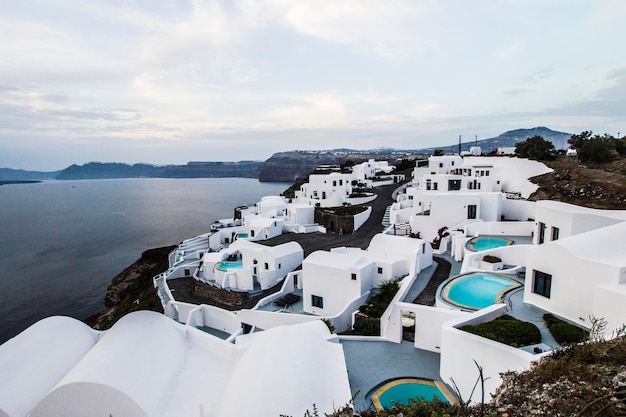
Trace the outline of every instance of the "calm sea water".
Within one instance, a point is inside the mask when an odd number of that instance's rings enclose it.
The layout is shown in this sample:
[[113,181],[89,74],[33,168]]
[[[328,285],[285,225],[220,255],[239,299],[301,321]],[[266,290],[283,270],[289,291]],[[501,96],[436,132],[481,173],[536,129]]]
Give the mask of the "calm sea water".
[[176,244],[185,239],[207,232],[215,219],[232,217],[234,206],[257,203],[263,195],[278,195],[290,185],[282,183],[261,183],[256,180],[239,178],[218,179],[146,179],[51,181],[35,184],[16,184],[0,186],[0,344],[40,319],[52,315],[66,315],[81,319],[98,312],[102,308],[106,289],[113,277],[140,257],[145,249]]

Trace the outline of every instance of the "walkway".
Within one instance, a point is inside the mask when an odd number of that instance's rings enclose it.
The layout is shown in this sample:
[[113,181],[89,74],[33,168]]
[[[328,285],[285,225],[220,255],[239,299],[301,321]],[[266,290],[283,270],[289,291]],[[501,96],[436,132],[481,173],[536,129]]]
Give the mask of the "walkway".
[[414,348],[413,343],[405,341],[399,344],[382,341],[354,341],[342,340],[352,395],[356,396],[354,404],[356,410],[364,410],[370,408],[371,401],[368,395],[372,390],[388,380],[400,377],[418,377],[439,380],[439,354]]

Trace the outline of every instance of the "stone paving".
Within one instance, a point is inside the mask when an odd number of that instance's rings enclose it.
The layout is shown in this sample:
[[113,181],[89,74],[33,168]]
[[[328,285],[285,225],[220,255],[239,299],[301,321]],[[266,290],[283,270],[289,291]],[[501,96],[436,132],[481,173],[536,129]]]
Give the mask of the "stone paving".
[[356,396],[354,404],[356,410],[362,411],[373,407],[369,395],[376,388],[388,380],[403,377],[417,377],[436,380],[440,380],[439,375],[439,354],[414,348],[413,343],[404,341],[400,344],[383,341],[371,341],[341,340],[344,351],[352,395]]

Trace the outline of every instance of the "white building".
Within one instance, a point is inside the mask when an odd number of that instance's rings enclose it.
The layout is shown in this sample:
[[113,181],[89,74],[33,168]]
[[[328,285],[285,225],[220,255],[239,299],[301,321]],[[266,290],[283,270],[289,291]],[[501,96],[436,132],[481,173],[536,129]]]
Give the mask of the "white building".
[[233,243],[228,248],[216,253],[206,253],[195,275],[197,279],[224,289],[240,291],[264,290],[272,287],[284,279],[286,275],[301,264],[303,260],[303,248],[296,242],[290,242],[271,247],[241,239]]
[[395,225],[409,224],[413,233],[432,240],[436,237],[439,230],[445,227],[450,230],[461,229],[466,225],[476,221],[497,222],[507,213],[507,219],[517,219],[528,212],[506,203],[506,192],[526,197],[537,188],[526,179],[550,171],[545,165],[532,161],[507,158],[472,157],[462,158],[457,155],[430,156],[428,167],[419,166],[414,169],[412,187],[405,188],[404,193],[398,194],[396,203],[392,205],[390,212],[390,222]]
[[535,245],[529,252],[526,267],[526,280],[524,302],[553,313],[587,328],[591,326],[590,317],[603,318],[608,322],[607,331],[613,331],[625,323],[624,307],[626,300],[626,212],[622,210],[596,210],[553,201],[542,201],[537,203]]
[[77,320],[64,317],[52,317],[40,321],[0,347],[0,414],[4,417],[74,416],[79,417],[114,416],[119,417],[164,416],[253,416],[303,415],[315,405],[320,413],[332,413],[338,404],[347,404],[351,396],[342,345],[330,341],[331,335],[326,326],[319,321],[279,328],[240,337],[235,345],[191,327],[182,325],[158,313],[143,311],[126,315],[107,332],[97,332]]
[[342,312],[351,302],[362,297],[378,286],[381,282],[399,279],[411,273],[416,273],[432,264],[432,249],[429,243],[420,239],[387,235],[378,235],[373,238],[367,251],[356,248],[335,248],[330,251],[315,251],[302,262],[302,274],[303,310],[308,313],[326,317],[332,317]]

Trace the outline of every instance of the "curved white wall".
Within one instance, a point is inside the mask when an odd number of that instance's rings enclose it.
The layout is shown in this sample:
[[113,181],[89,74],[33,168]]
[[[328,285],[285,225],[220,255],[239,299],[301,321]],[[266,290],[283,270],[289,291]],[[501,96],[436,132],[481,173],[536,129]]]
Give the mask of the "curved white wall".
[[29,416],[34,417],[49,417],[53,416],[76,417],[100,417],[104,416],[127,417],[148,417],[147,412],[143,409],[131,398],[114,388],[105,385],[94,383],[77,382],[61,386],[54,390],[39,403]]

